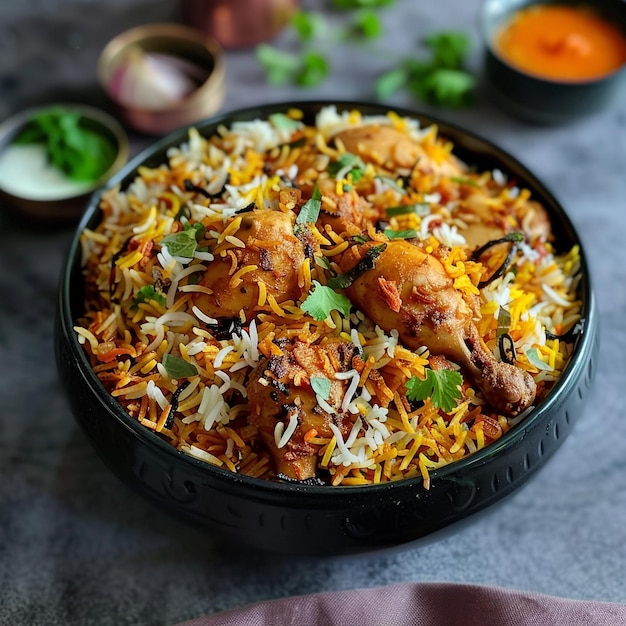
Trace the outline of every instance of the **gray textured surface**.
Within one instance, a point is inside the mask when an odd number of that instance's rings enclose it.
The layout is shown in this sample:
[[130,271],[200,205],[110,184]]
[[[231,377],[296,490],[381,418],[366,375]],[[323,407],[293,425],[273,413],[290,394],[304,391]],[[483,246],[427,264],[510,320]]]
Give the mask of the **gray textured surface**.
[[[571,436],[530,484],[464,530],[418,550],[357,559],[300,560],[239,553],[168,518],[128,491],[97,459],[70,414],[56,376],[52,351],[52,328],[56,286],[72,227],[37,227],[0,211],[0,257],[2,266],[0,314],[0,624],[163,625],[268,598],[405,581],[457,581],[498,585],[572,598],[625,602],[626,518],[625,453],[623,397],[626,365],[624,234],[626,230],[626,92],[607,112],[566,127],[541,129],[519,123],[494,108],[480,90],[478,104],[467,112],[438,111],[443,118],[466,126],[503,146],[538,174],[564,204],[581,235],[589,257],[600,314],[601,346],[597,377],[586,408]],[[137,23],[176,18],[175,2],[24,1],[0,1],[0,120],[23,106],[68,96],[106,106],[94,79],[98,52],[111,36]],[[345,50],[337,56],[332,80],[311,92],[267,88],[249,50],[227,54],[228,90],[224,109],[294,97],[368,98],[376,71],[387,67],[385,55]],[[478,0],[417,3],[401,0],[386,18],[391,37],[386,54],[410,52],[421,33],[444,27],[471,29],[476,43]],[[133,137],[133,151],[149,143],[145,137]],[[471,61],[477,71],[481,62],[476,54]],[[412,104],[400,95],[394,103]]]

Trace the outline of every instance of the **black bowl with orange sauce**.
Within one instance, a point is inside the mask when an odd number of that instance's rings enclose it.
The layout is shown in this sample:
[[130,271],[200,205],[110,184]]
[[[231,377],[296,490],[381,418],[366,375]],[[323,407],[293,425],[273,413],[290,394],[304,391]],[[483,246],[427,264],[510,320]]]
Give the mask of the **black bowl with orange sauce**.
[[[484,71],[493,100],[506,111],[526,121],[541,124],[561,124],[602,111],[615,101],[624,86],[626,59],[626,3],[621,0],[595,0],[591,3],[579,0],[486,0],[481,10],[481,30],[485,45]],[[500,43],[503,32],[517,19],[519,23],[529,15],[533,15],[534,27],[538,30],[533,41],[521,38],[516,42],[508,41],[508,49]],[[554,9],[579,14],[569,33],[561,20],[558,28],[553,27],[558,16],[546,14]],[[537,18],[537,13],[543,11],[547,19]],[[527,55],[521,64],[518,53]],[[596,63],[587,63],[594,55]],[[515,53],[510,52],[512,45],[516,47]],[[601,55],[613,57],[601,59]]]

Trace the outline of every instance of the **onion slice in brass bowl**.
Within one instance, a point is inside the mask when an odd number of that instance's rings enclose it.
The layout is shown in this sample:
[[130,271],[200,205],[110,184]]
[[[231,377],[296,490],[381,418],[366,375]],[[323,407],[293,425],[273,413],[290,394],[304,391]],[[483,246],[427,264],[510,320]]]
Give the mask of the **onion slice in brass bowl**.
[[[55,337],[57,364],[75,417],[106,464],[139,494],[180,519],[244,545],[291,554],[341,555],[417,546],[468,521],[527,482],[559,447],[580,416],[598,358],[597,317],[585,254],[575,229],[559,202],[533,173],[502,149],[464,129],[413,111],[359,102],[291,102],[254,107],[221,115],[173,133],[136,158],[94,197],[76,233],[61,281]],[[504,206],[507,221],[489,218]]]

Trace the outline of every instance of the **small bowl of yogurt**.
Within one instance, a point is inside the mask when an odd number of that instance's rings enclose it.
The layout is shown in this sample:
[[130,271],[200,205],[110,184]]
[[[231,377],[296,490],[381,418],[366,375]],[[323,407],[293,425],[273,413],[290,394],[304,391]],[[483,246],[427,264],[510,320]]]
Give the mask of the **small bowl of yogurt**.
[[99,109],[81,104],[53,104],[25,110],[5,120],[0,126],[0,204],[19,213],[47,220],[72,220],[80,216],[91,193],[107,181],[128,160],[129,148],[127,136],[121,125],[110,115]]

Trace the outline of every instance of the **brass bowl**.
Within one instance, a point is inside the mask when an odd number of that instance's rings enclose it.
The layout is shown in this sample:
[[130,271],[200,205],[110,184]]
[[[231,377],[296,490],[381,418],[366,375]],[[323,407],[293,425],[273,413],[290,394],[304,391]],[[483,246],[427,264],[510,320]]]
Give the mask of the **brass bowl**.
[[[149,134],[157,135],[166,134],[179,127],[193,123],[217,112],[223,102],[225,73],[220,45],[212,38],[196,29],[175,24],[151,24],[137,27],[124,32],[109,42],[100,54],[97,70],[100,85],[114,104],[121,119],[129,126],[136,130]],[[131,105],[118,98],[111,88],[113,74],[120,61],[133,49],[138,49],[144,52],[168,53],[193,63],[206,70],[207,78],[199,87],[179,102],[162,108],[144,108]]]
[[59,222],[76,219],[81,215],[88,202],[90,195],[112,177],[126,162],[129,156],[129,143],[126,133],[118,121],[104,111],[87,105],[72,103],[57,103],[27,109],[7,118],[0,126],[0,154],[13,142],[19,132],[35,115],[53,108],[61,108],[67,111],[79,113],[88,125],[108,138],[116,151],[115,159],[109,168],[96,180],[81,186],[80,190],[72,191],[63,194],[51,193],[47,196],[41,193],[32,194],[22,193],[13,188],[8,188],[0,183],[0,204],[17,213],[42,220]]

